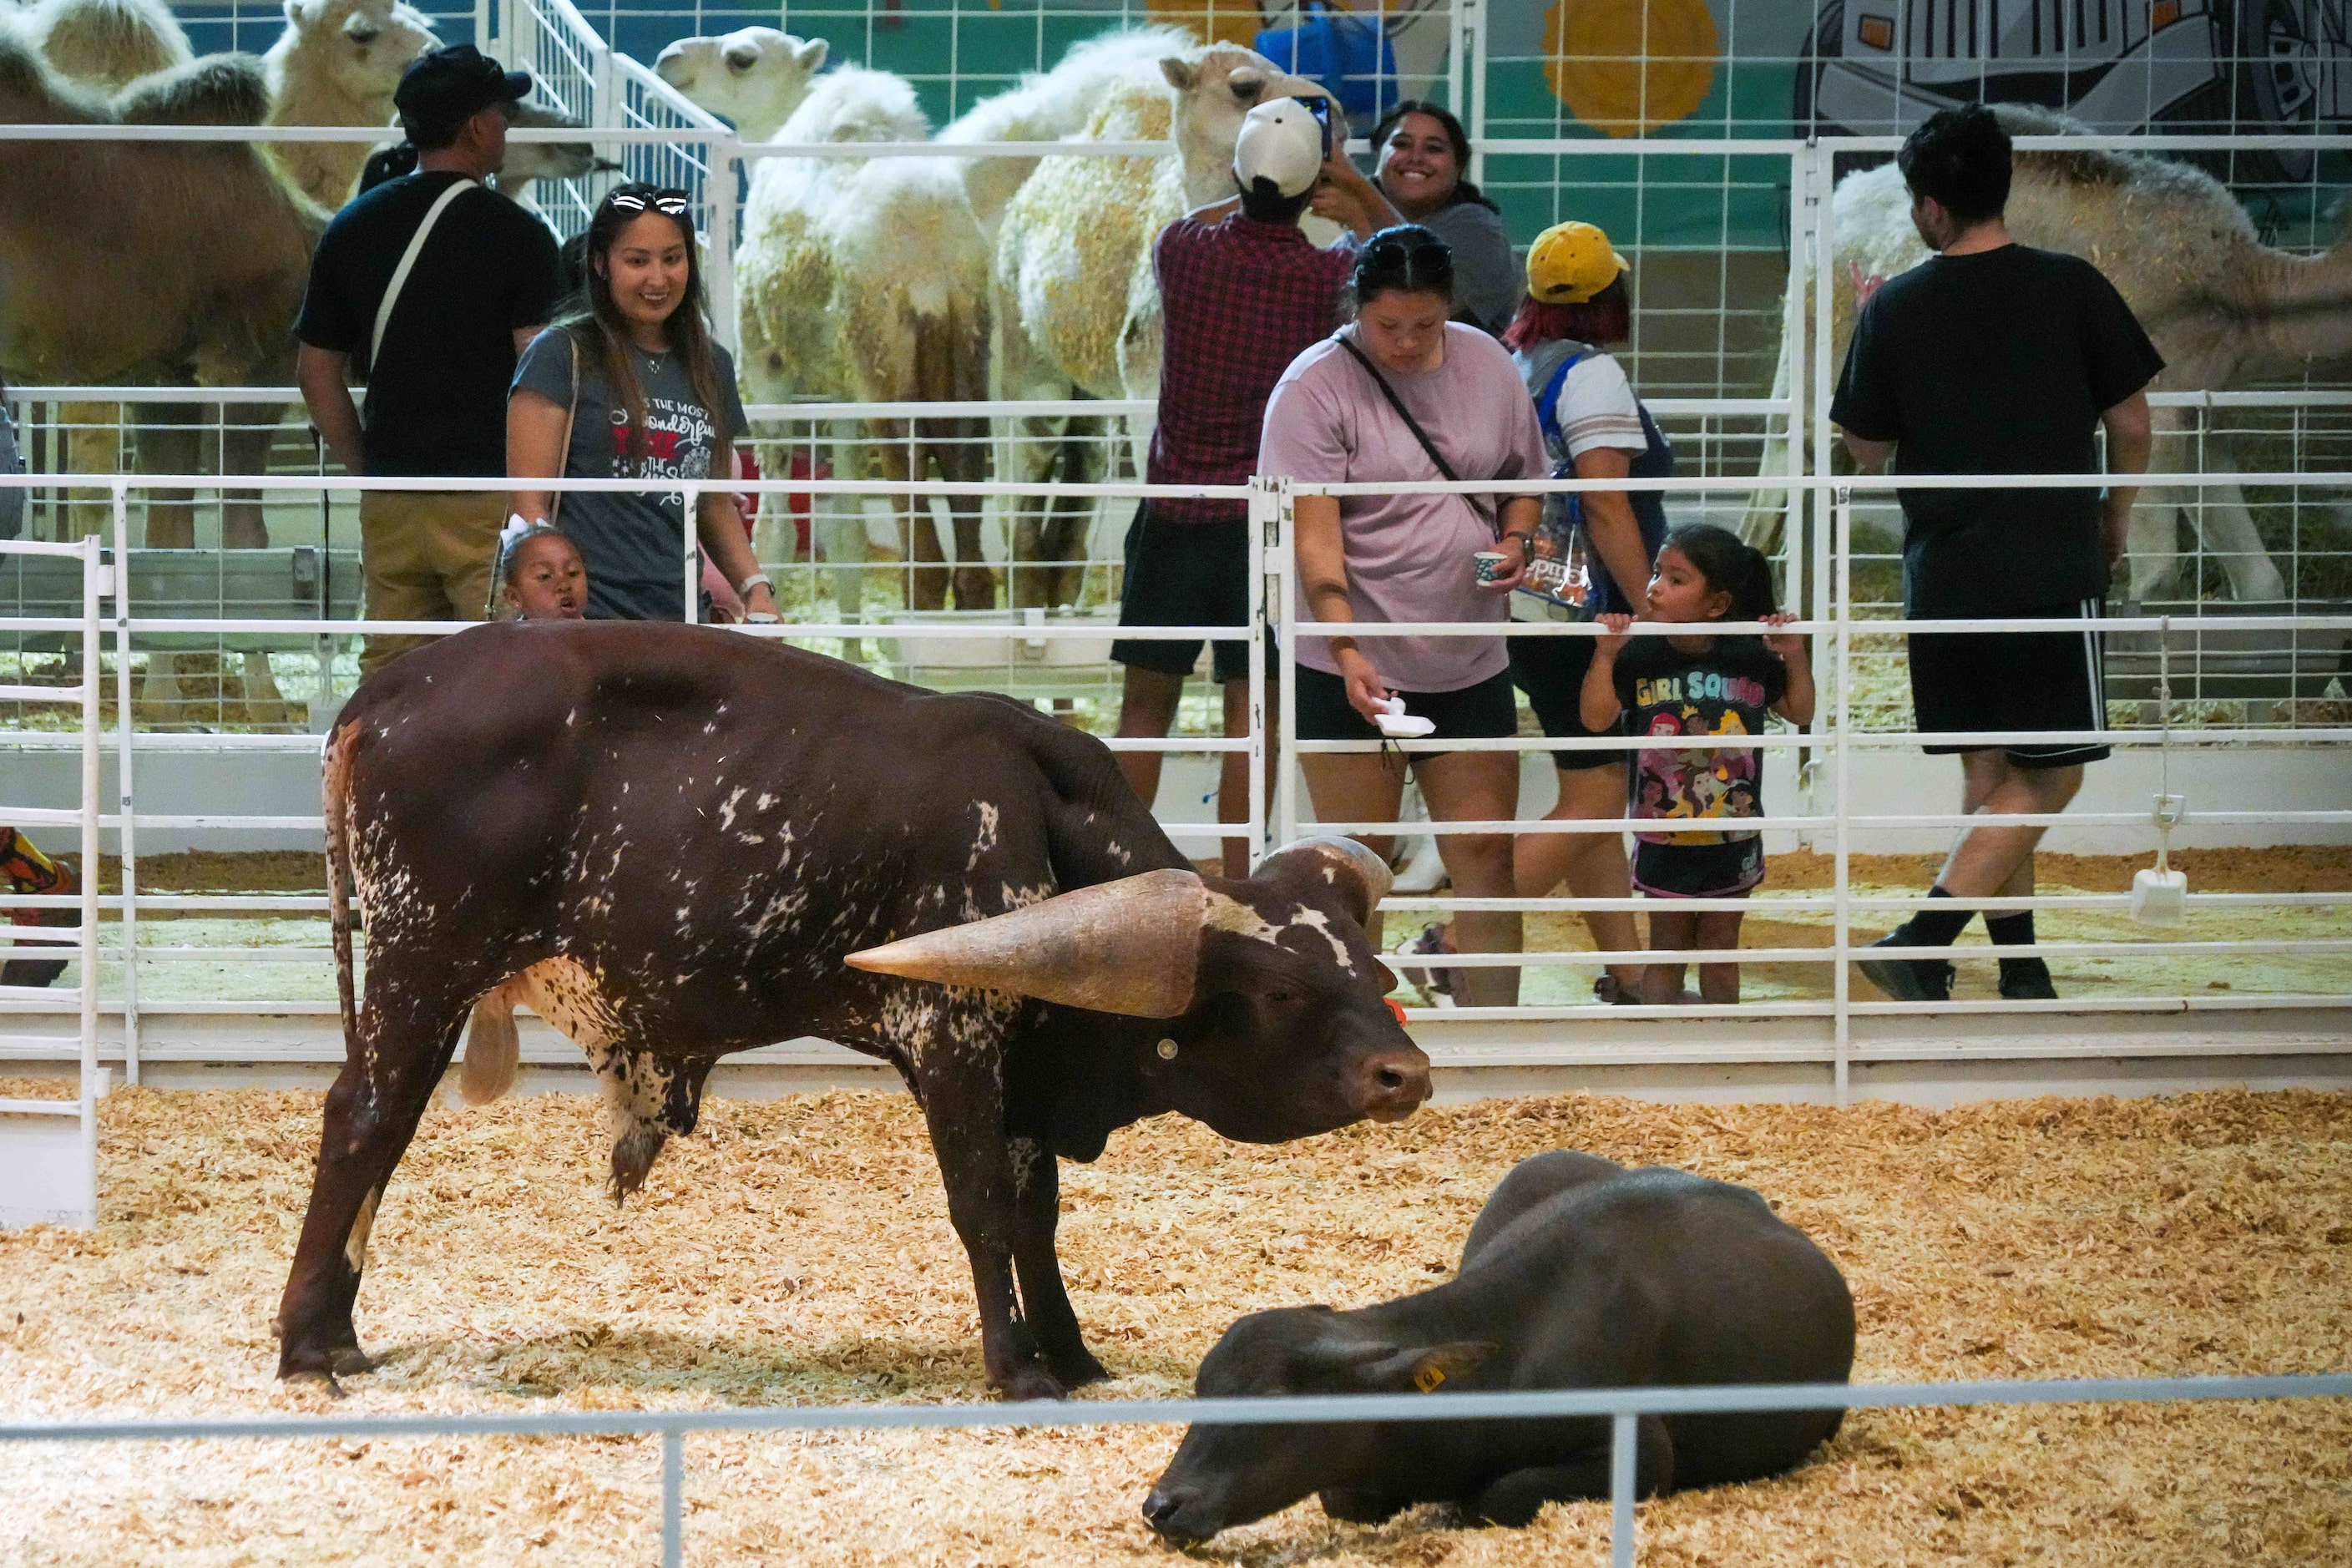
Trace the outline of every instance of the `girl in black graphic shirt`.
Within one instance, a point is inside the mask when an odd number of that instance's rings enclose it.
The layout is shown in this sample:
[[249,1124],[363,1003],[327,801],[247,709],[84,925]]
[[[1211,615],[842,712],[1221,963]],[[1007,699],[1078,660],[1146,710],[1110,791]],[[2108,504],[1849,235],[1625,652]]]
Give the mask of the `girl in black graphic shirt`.
[[[1760,816],[1760,752],[1753,747],[1716,745],[1714,738],[1761,734],[1768,710],[1801,725],[1814,713],[1814,693],[1802,637],[1783,633],[1759,637],[1685,635],[1629,638],[1630,615],[1603,615],[1603,635],[1580,692],[1580,717],[1588,728],[1676,741],[1636,754],[1630,789],[1638,840],[1633,883],[1653,898],[1741,898],[1761,881],[1763,867],[1759,831],[1727,825]],[[1690,525],[1670,531],[1657,556],[1648,593],[1654,618],[1668,622],[1761,621],[1779,626],[1796,617],[1775,610],[1769,563],[1727,531],[1711,525]],[[1662,907],[1650,915],[1650,946],[1655,950],[1729,950],[1738,946],[1740,911],[1671,912]],[[1644,973],[1642,1000],[1648,1005],[1676,1005],[1685,1000],[1684,964],[1652,963]],[[1738,965],[1713,962],[1699,965],[1701,998],[1711,1005],[1738,1000]]]

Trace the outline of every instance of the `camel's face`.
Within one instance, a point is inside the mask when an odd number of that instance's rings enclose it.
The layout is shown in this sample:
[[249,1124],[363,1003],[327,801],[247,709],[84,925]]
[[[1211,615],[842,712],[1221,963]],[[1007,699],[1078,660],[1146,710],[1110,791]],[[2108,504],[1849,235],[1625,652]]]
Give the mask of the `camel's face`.
[[[1276,98],[1330,98],[1321,86],[1309,79],[1286,74],[1259,54],[1233,45],[1213,45],[1192,54],[1161,60],[1162,73],[1175,92],[1172,135],[1184,163],[1188,197],[1197,202],[1232,195],[1231,163],[1243,120],[1256,104]],[[1344,117],[1333,103],[1335,124],[1344,124]]]
[[655,68],[661,79],[699,107],[734,121],[747,135],[765,141],[799,106],[827,56],[828,45],[822,39],[803,40],[772,27],[752,26],[722,36],[688,38],[671,44],[661,52]]
[[441,43],[420,10],[397,0],[287,0],[288,19],[303,49],[323,58],[326,76],[341,96],[358,103],[380,102],[388,117],[394,91],[409,64]]
[[[579,178],[599,168],[611,169],[615,165],[598,158],[592,144],[585,142],[509,142],[496,184],[502,190],[513,190],[531,179],[570,180]],[[517,129],[585,129],[581,121],[558,110],[527,102],[516,106],[514,124]]]

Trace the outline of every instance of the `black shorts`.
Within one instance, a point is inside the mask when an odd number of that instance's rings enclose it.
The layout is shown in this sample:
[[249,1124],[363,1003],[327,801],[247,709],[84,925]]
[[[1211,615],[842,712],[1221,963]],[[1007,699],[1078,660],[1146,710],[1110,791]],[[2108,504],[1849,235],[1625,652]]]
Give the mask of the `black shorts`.
[[[1470,687],[1445,692],[1399,691],[1408,713],[1430,719],[1437,726],[1426,741],[1503,738],[1517,734],[1517,709],[1508,672],[1499,672]],[[1301,664],[1296,669],[1297,736],[1299,740],[1381,741],[1381,733],[1349,704],[1343,678]],[[1416,752],[1407,754],[1414,763],[1443,752]]]
[[1666,898],[1719,898],[1743,895],[1761,882],[1764,866],[1761,835],[1717,844],[1685,845],[1639,840],[1632,865],[1632,884],[1649,896]]
[[[1586,637],[1508,638],[1512,682],[1526,695],[1545,735],[1554,738],[1604,738],[1620,734],[1615,727],[1597,731],[1585,727],[1580,717],[1580,690],[1595,654],[1597,638]],[[1556,766],[1564,772],[1625,765],[1628,752],[1601,748],[1553,752]]]
[[[1171,523],[1154,521],[1150,501],[1140,503],[1124,542],[1125,565],[1120,625],[1145,626],[1238,626],[1249,624],[1249,524],[1244,521]],[[1114,662],[1181,678],[1192,672],[1202,643],[1196,640],[1116,640],[1109,656]],[[1213,679],[1219,683],[1248,677],[1247,642],[1219,639],[1213,643]]]
[[[2102,637],[2087,625],[2080,632],[1913,634],[1906,640],[1917,731],[2104,731],[2105,725]],[[2111,751],[2103,744],[2071,742],[2048,746],[2012,744],[1998,746],[1926,744],[1923,749],[1933,755],[1999,748],[2021,769],[2060,768],[2106,759]],[[2083,600],[2017,612],[2017,618],[2076,618],[2095,623],[2101,611],[2098,599]]]

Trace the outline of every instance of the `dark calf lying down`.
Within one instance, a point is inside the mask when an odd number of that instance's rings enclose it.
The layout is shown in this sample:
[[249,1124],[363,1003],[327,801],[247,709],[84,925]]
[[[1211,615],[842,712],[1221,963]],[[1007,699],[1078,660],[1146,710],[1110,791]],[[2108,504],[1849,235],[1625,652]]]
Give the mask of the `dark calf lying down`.
[[[1855,1342],[1852,1298],[1835,1265],[1751,1190],[1661,1167],[1630,1171],[1603,1159],[1562,1150],[1523,1161],[1495,1191],[1473,1228],[1456,1279],[1406,1299],[1342,1313],[1322,1306],[1260,1311],[1237,1321],[1202,1363],[1195,1386],[1202,1398],[1254,1395],[1845,1382]],[[1375,1523],[1416,1502],[1446,1501],[1495,1524],[1525,1525],[1547,1501],[1606,1498],[1610,1487],[1610,1422],[1604,1417],[1192,1427],[1143,1507],[1148,1522],[1168,1538],[1194,1542],[1264,1517],[1316,1492],[1332,1517]],[[1842,1409],[1798,1412],[1642,1417],[1635,1482],[1641,1495],[1766,1477],[1793,1468],[1840,1426]]]

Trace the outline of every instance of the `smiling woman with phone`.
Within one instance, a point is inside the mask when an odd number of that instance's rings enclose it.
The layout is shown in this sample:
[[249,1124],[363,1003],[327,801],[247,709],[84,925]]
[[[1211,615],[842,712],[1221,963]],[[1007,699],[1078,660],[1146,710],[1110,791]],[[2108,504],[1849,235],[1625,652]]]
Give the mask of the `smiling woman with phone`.
[[[513,511],[527,523],[559,522],[587,564],[591,619],[685,619],[683,494],[677,488],[563,495],[528,489],[527,480],[549,478],[631,478],[675,481],[731,479],[733,443],[749,432],[730,356],[709,335],[703,316],[705,294],[686,192],[631,183],[615,188],[600,203],[588,230],[583,306],[532,340],[518,368],[508,404],[508,461]],[[753,620],[777,618],[768,578],[759,570],[731,493],[712,488],[698,496],[696,522],[701,547],[744,599]]]

